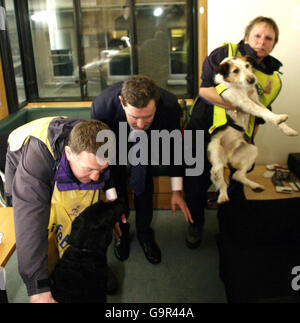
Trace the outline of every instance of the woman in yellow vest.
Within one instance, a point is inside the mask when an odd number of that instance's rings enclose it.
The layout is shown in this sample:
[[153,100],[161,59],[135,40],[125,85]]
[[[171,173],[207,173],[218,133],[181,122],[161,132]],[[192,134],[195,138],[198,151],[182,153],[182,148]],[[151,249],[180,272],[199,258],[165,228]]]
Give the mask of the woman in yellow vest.
[[107,160],[99,158],[96,154],[98,149],[104,143],[95,141],[99,131],[109,129],[107,125],[100,121],[94,120],[84,121],[72,118],[58,117],[47,117],[41,119],[37,119],[14,130],[8,138],[9,146],[6,159],[5,173],[6,185],[6,194],[12,197],[12,204],[14,208],[14,216],[19,270],[26,286],[31,302],[54,302],[50,290],[48,278],[58,259],[67,248],[67,239],[71,229],[72,221],[85,209],[100,199],[100,190],[105,189],[107,200],[113,200],[117,198],[116,192],[111,181],[109,165]]
[[[200,87],[199,96],[195,101],[190,121],[186,129],[193,130],[205,130],[205,143],[204,170],[203,174],[197,177],[186,177],[184,180],[184,188],[186,196],[186,201],[195,224],[190,224],[186,236],[186,243],[188,247],[195,248],[199,246],[202,240],[202,234],[204,222],[204,210],[207,200],[207,190],[211,184],[210,177],[210,170],[211,166],[206,155],[207,147],[211,135],[217,128],[227,124],[225,109],[237,109],[222,98],[222,93],[227,88],[222,88],[214,83],[214,70],[216,66],[220,64],[223,59],[230,56],[241,56],[248,55],[254,58],[256,62],[254,69],[258,82],[258,92],[261,102],[271,110],[271,105],[278,95],[281,88],[281,82],[278,74],[279,68],[283,65],[276,59],[269,55],[272,51],[278,41],[279,33],[278,27],[276,23],[273,19],[265,17],[257,17],[249,23],[245,31],[244,39],[238,44],[226,43],[222,46],[214,50],[205,60],[203,64],[202,75],[202,82]],[[258,128],[258,125],[264,123],[263,119],[255,118],[251,118],[248,127],[247,135],[252,139]]]

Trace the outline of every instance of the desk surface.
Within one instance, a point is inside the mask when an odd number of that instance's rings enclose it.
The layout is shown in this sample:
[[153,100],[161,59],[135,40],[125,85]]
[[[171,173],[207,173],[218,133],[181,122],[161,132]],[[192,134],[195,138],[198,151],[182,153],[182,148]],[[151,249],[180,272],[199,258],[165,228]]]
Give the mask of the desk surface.
[[5,208],[1,207],[0,210],[0,231],[3,235],[2,238],[2,242],[0,245],[0,266],[4,267],[12,254],[15,250],[16,245],[15,236],[14,226],[13,213],[13,209],[10,207]]
[[[273,184],[270,178],[264,178],[263,175],[267,170],[264,165],[256,165],[254,170],[247,175],[248,178],[262,185],[264,185],[265,189],[263,192],[259,193],[254,192],[248,187],[244,186],[244,190],[246,198],[249,200],[263,200],[282,199],[299,197],[300,199],[300,192],[294,192],[289,194],[285,193],[277,193]],[[284,183],[287,185],[289,184]],[[299,184],[299,179],[298,182]]]

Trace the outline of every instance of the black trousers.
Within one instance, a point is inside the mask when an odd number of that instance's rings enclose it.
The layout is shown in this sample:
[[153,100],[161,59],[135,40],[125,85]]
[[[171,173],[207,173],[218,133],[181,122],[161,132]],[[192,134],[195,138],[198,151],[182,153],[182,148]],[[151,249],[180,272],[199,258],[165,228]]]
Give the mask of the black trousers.
[[[210,179],[210,173],[211,165],[208,160],[207,155],[207,146],[210,139],[209,135],[205,132],[204,149],[204,170],[202,174],[198,176],[185,176],[183,182],[186,202],[191,214],[194,221],[194,225],[202,228],[205,222],[204,213],[207,202],[208,196],[207,192],[209,188],[212,183]],[[195,154],[195,147],[196,143],[195,141],[195,137],[193,134],[193,154]],[[185,167],[188,168],[188,166]]]
[[[135,193],[134,198],[134,205],[136,213],[136,230],[138,239],[141,243],[153,239],[153,232],[150,226],[152,221],[153,213],[153,188],[152,165],[147,166],[145,188],[145,192],[137,196]],[[130,217],[129,216],[129,207],[127,190],[128,180],[128,174],[129,176],[127,166],[113,166],[114,181],[116,182],[117,194],[124,197],[126,201],[127,205],[127,211],[126,218]],[[120,224],[121,229],[122,231],[122,224]]]

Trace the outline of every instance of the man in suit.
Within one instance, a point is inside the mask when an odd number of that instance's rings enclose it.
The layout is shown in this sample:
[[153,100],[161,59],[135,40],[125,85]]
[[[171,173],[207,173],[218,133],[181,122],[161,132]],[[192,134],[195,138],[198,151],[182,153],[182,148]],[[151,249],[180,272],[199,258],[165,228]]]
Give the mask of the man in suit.
[[[167,91],[156,86],[153,80],[143,75],[134,75],[123,82],[117,83],[106,89],[93,101],[91,111],[91,118],[101,120],[109,125],[109,126],[115,134],[118,148],[119,130],[119,122],[127,122],[127,130],[144,130],[149,138],[152,130],[166,130],[170,132],[176,129],[180,129],[180,122],[181,110],[178,104],[176,96]],[[144,251],[146,257],[151,263],[156,264],[160,263],[161,259],[161,254],[160,249],[155,241],[153,232],[150,227],[153,213],[152,199],[153,191],[153,183],[151,162],[147,166],[139,167],[144,169],[144,175],[140,175],[136,176],[136,167],[131,167],[130,177],[131,181],[131,186],[134,191],[134,202],[136,213],[136,229],[138,239]],[[171,180],[172,193],[171,202],[171,208],[174,215],[178,206],[183,213],[187,222],[192,222],[191,216],[182,195],[182,180],[184,170],[182,166],[175,166],[171,155],[169,173]],[[120,228],[123,234],[116,239],[114,251],[116,256],[119,260],[124,260],[128,258],[129,254],[129,225],[124,216]],[[113,167],[113,175],[118,196],[124,196],[128,203],[127,194],[127,175],[126,166],[119,165],[117,160],[117,165]],[[129,206],[126,217],[127,218],[129,214]],[[150,153],[152,147],[148,146]],[[148,140],[149,145],[152,140]]]

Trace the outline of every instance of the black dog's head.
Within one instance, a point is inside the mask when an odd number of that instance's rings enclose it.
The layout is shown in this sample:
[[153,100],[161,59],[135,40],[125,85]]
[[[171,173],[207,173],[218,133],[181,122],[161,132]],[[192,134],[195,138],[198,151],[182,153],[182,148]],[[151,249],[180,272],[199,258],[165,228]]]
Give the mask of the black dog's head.
[[120,221],[122,214],[125,213],[125,204],[123,200],[119,199],[109,203],[105,203],[101,201],[94,204],[87,208],[73,221],[71,233],[68,239],[70,245],[79,249],[102,253],[105,252],[112,239],[112,230],[116,222]]

